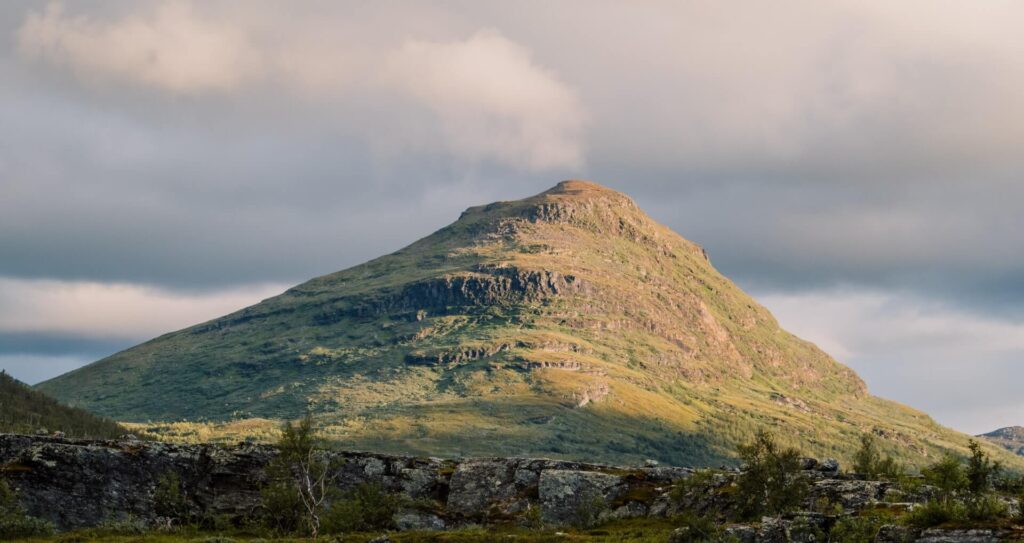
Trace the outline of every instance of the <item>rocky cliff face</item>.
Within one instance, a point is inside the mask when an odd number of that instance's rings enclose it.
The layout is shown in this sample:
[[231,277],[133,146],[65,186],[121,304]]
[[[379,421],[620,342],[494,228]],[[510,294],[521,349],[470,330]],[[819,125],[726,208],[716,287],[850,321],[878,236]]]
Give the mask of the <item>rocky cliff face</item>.
[[[240,519],[253,514],[259,507],[259,491],[265,480],[264,469],[277,452],[270,446],[243,443],[235,446],[183,445],[137,441],[88,441],[6,434],[0,436],[0,469],[18,490],[30,515],[50,519],[63,529],[86,527],[131,515],[142,520],[155,518],[153,495],[161,475],[176,473],[193,508],[207,515]],[[555,525],[572,523],[583,505],[597,499],[602,503],[601,513],[614,518],[664,514],[672,506],[667,494],[673,482],[689,476],[691,469],[668,467],[625,468],[542,459],[510,458],[482,458],[457,461],[348,452],[337,452],[343,460],[336,482],[341,489],[372,482],[418,506],[401,510],[395,519],[401,528],[447,528],[473,523],[506,522],[521,517],[531,508],[538,508],[544,521]]]
[[[675,467],[620,467],[543,459],[511,458],[486,458],[447,460],[337,451],[341,461],[335,484],[342,490],[369,482],[398,497],[402,505],[393,518],[399,530],[445,530],[472,524],[546,525],[554,527],[636,517],[670,517],[684,510],[712,518],[730,513],[729,486],[739,472],[723,471],[680,494],[672,494],[674,486],[695,474],[692,469]],[[82,528],[128,517],[158,525],[153,498],[159,478],[170,473],[179,475],[188,504],[198,515],[239,523],[259,512],[265,468],[277,452],[270,446],[243,443],[234,446],[178,445],[131,440],[87,441],[48,437],[0,434],[0,473],[11,482],[31,515],[51,520],[62,529]],[[730,524],[725,531],[739,542],[776,543],[823,541],[841,516],[887,508],[903,510],[931,496],[927,486],[910,496],[889,482],[867,481],[840,474],[838,462],[804,459],[804,473],[813,483],[803,511],[751,524]],[[1010,529],[920,530],[891,526],[883,528],[876,541],[888,543],[1019,541],[1024,533]],[[691,541],[684,529],[670,536],[669,543]]]

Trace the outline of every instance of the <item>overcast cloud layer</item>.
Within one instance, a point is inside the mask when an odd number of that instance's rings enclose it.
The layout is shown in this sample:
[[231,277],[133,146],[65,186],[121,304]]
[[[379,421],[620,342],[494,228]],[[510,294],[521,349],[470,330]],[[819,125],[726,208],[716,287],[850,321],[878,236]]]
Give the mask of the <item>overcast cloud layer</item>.
[[782,322],[859,370],[874,392],[927,410],[942,422],[973,432],[1024,422],[1024,407],[1011,384],[1024,380],[1024,68],[1024,35],[1019,32],[1024,6],[1010,1],[603,3],[595,2],[511,3],[159,2],[13,2],[0,5],[0,367],[27,381],[38,381],[153,336],[228,312],[302,281],[392,251],[452,221],[467,206],[533,194],[569,177],[589,178],[631,194],[651,215],[707,248],[718,267],[777,312]]

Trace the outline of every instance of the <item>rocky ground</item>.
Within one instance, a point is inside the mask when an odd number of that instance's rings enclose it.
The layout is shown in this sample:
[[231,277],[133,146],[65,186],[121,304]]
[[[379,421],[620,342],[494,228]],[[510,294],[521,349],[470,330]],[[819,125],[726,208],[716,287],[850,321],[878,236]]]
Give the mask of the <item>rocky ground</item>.
[[[451,460],[341,452],[333,453],[343,460],[335,484],[343,488],[371,482],[400,497],[403,505],[394,518],[398,530],[450,530],[474,526],[509,526],[588,527],[624,519],[673,518],[680,514],[719,519],[729,515],[728,493],[737,471],[702,472],[698,479],[689,468],[656,466],[621,467],[527,458],[482,458]],[[230,446],[166,444],[129,439],[118,441],[88,441],[49,437],[0,435],[0,466],[30,514],[50,520],[63,530],[91,527],[113,519],[129,517],[155,523],[154,494],[158,479],[171,471],[180,477],[188,503],[198,512],[234,523],[251,516],[260,505],[259,490],[265,480],[264,469],[277,452],[273,447],[253,444]],[[723,531],[728,539],[747,543],[826,540],[839,519],[882,510],[900,512],[928,498],[929,488],[920,487],[911,494],[888,482],[863,480],[842,473],[836,461],[803,460],[804,474],[813,481],[803,511],[747,524],[728,524]],[[1021,541],[1024,533],[1008,528],[914,530],[896,525],[883,527],[875,541],[966,542]],[[700,538],[684,526],[666,537],[671,542],[682,543]]]

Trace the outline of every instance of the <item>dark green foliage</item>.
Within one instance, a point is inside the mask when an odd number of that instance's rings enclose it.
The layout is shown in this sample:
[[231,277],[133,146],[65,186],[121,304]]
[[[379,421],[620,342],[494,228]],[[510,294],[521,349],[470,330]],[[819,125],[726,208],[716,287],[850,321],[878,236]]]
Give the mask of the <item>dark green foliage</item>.
[[905,524],[918,528],[929,528],[952,522],[964,522],[967,518],[967,508],[960,502],[953,500],[932,500],[917,506],[902,519]]
[[883,511],[873,511],[866,514],[844,516],[839,519],[829,532],[829,541],[835,543],[869,543],[874,542],[879,531],[883,525],[892,523],[893,518],[890,513]]
[[981,450],[980,444],[972,439],[967,445],[971,455],[967,458],[966,465],[956,456],[948,454],[934,464],[921,469],[926,482],[936,487],[940,493],[940,498],[917,507],[903,520],[910,525],[923,528],[949,523],[988,522],[1006,518],[1010,512],[1007,504],[992,492],[999,481],[998,476],[1002,469],[1000,462],[992,461],[987,453]]
[[1009,513],[1009,509],[1006,503],[1005,503],[997,497],[992,495],[980,495],[969,497],[965,502],[967,520],[983,522],[1006,518]]
[[744,465],[744,469],[738,478],[736,497],[741,515],[745,518],[756,518],[766,514],[777,515],[798,507],[804,499],[809,489],[809,482],[801,471],[800,452],[793,448],[781,449],[776,443],[772,435],[762,430],[756,434],[754,441],[738,447],[738,454]]
[[947,454],[935,464],[924,467],[921,471],[926,483],[937,488],[945,499],[967,488],[968,481],[960,460],[956,455]]
[[971,453],[967,460],[965,475],[967,482],[967,490],[973,494],[981,494],[991,490],[995,481],[1002,469],[1001,463],[990,458],[989,454],[981,450],[980,444],[972,438],[968,446]]
[[125,429],[113,421],[95,415],[85,410],[65,406],[41,392],[33,389],[0,370],[0,433],[12,433],[33,434],[42,428],[51,431],[60,431],[71,437],[113,438],[126,433]]
[[379,484],[361,484],[349,492],[340,496],[330,504],[323,516],[323,532],[328,533],[339,533],[357,531],[383,530],[394,528],[394,516],[400,505],[398,497],[385,491]]
[[856,473],[863,475],[872,480],[884,480],[895,481],[900,479],[905,474],[902,466],[892,457],[887,455],[883,457],[877,446],[875,438],[871,433],[864,433],[861,438],[861,446],[855,454],[853,468]]
[[29,516],[25,510],[18,501],[16,492],[11,488],[6,480],[0,478],[0,540],[34,537],[45,537],[53,534],[55,528],[51,522]]
[[672,541],[680,543],[692,543],[713,542],[722,541],[722,531],[720,527],[713,518],[696,514],[691,512],[686,512],[672,519],[682,530],[678,531]]
[[286,478],[275,478],[261,489],[261,510],[260,519],[264,527],[278,534],[286,534],[297,533],[304,530],[304,509],[294,482]]
[[188,500],[183,492],[180,478],[176,472],[171,471],[164,474],[158,479],[154,494],[154,510],[157,515],[180,522],[188,521],[190,517],[190,510]]

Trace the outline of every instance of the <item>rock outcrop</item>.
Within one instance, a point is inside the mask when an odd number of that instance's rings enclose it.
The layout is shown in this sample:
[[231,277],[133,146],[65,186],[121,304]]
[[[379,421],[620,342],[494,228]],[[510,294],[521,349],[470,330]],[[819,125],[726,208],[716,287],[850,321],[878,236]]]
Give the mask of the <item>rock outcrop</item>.
[[[506,524],[560,526],[589,526],[603,521],[639,517],[672,517],[684,511],[720,521],[729,516],[729,493],[739,471],[720,471],[685,485],[691,490],[674,495],[679,482],[696,473],[691,469],[650,464],[643,467],[620,467],[543,459],[511,458],[481,458],[454,460],[395,456],[356,452],[335,452],[339,465],[334,481],[341,491],[368,482],[400,498],[401,506],[392,519],[399,530],[443,530],[469,525]],[[0,434],[0,474],[13,484],[29,514],[52,521],[62,529],[82,528],[129,517],[158,526],[155,493],[160,478],[174,472],[183,484],[183,495],[193,511],[202,517],[237,523],[260,513],[260,490],[266,480],[265,468],[278,452],[271,446],[243,443],[234,446],[182,445],[128,439],[117,441],[85,441],[46,436]],[[828,534],[842,517],[880,508],[905,509],[928,498],[925,491],[919,496],[904,496],[909,503],[891,503],[892,485],[841,474],[835,461],[804,460],[804,474],[812,483],[803,511],[746,524],[727,524],[721,528],[729,539],[746,543],[807,543],[828,540]],[[1006,528],[921,530],[892,525],[880,528],[875,542],[982,543],[1023,540],[1024,532]],[[690,528],[682,527],[668,536],[668,542],[694,541]]]
[[[260,488],[266,480],[264,470],[277,452],[272,446],[242,443],[235,446],[183,445],[133,440],[114,441],[90,441],[6,434],[0,436],[0,469],[18,490],[23,504],[31,515],[51,520],[63,529],[86,527],[130,515],[140,519],[154,519],[154,494],[158,480],[167,473],[177,473],[189,504],[204,515],[240,519],[258,512]],[[371,482],[421,508],[409,506],[395,516],[398,527],[443,529],[462,525],[515,521],[531,508],[537,508],[544,521],[552,525],[573,524],[581,514],[628,517],[648,514],[655,502],[663,502],[658,510],[665,511],[671,484],[690,475],[690,469],[665,467],[626,468],[542,459],[494,458],[455,460],[393,456],[352,452],[336,452],[343,461],[336,482],[342,489]]]

